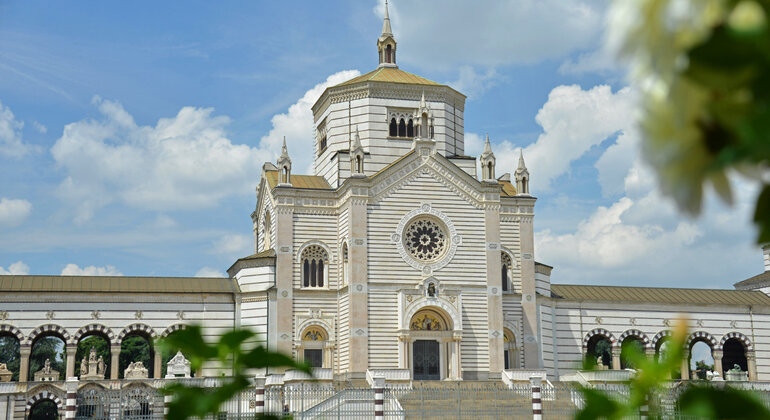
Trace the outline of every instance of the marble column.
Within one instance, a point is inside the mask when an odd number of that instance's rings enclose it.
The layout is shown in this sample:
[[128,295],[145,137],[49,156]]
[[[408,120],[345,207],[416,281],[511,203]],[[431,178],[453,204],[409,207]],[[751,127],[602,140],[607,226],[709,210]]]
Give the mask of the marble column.
[[[121,348],[121,344],[112,344],[110,347],[111,360],[110,365],[110,374],[109,378],[114,380],[119,378],[119,359]],[[129,361],[130,363],[135,361]]]
[[368,215],[367,210],[368,190],[363,186],[353,188],[349,204],[349,227],[350,231],[349,250],[349,303],[350,307],[349,311],[350,351],[350,370],[352,374],[363,378],[369,365],[368,352],[368,266],[367,262],[368,250],[367,237]]
[[66,369],[65,375],[63,379],[66,380],[70,378],[75,376],[75,372],[76,360],[75,360],[77,348],[77,344],[72,344],[66,347]]
[[618,345],[613,347],[611,351],[612,358],[611,363],[613,371],[614,370],[621,370],[621,347]]
[[[294,239],[293,228],[293,208],[289,205],[276,206],[275,212],[276,220],[276,241],[275,246],[276,258],[275,285],[277,293],[275,306],[277,318],[275,322],[277,343],[276,350],[287,355],[292,355],[293,347],[293,301],[295,252],[293,243]],[[280,369],[271,371],[279,372]]]
[[723,350],[716,350],[716,349],[712,351],[712,356],[714,360],[714,371],[718,373],[720,376],[724,378],[723,365],[722,361],[723,355]]
[[156,380],[162,378],[161,373],[162,375],[162,355],[160,349],[155,345],[153,345],[154,360],[153,361],[153,376]]
[[536,299],[534,248],[533,215],[522,214],[518,216],[521,242],[521,256],[522,308],[522,326],[524,361],[524,369],[541,369],[541,350],[538,338],[538,306]]
[[22,345],[20,348],[20,361],[19,382],[24,382],[28,381],[29,373],[29,359],[31,352],[31,346]]
[[746,352],[747,365],[748,371],[748,377],[749,381],[757,381],[757,371],[755,351],[751,350]]
[[690,353],[686,349],[683,353],[683,358],[681,362],[680,371],[681,369],[680,375],[681,379],[686,380],[690,380],[690,372],[689,365],[690,367],[689,359]]
[[497,379],[501,377],[501,372],[504,368],[504,343],[502,297],[501,270],[500,216],[500,207],[489,204],[485,211],[486,268],[487,303],[489,359],[489,379]]

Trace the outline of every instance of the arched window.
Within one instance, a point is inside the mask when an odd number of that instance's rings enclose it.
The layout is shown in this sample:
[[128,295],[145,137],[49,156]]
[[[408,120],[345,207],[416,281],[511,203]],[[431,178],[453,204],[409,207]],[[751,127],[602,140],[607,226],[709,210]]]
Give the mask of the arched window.
[[349,255],[347,243],[344,243],[342,253],[342,269],[340,275],[341,280],[340,282],[340,286],[344,286],[347,282],[348,272],[348,267]]
[[384,60],[388,63],[391,63],[392,61],[391,57],[392,55],[392,49],[391,45],[387,45],[386,50],[386,60]]
[[413,120],[411,119],[409,119],[407,126],[407,137],[414,137],[414,129]]
[[397,130],[397,122],[395,118],[392,118],[390,122],[389,129],[389,136],[394,137],[396,137],[398,135]]
[[269,211],[265,215],[263,226],[263,244],[264,250],[270,249],[271,245],[271,217]]
[[323,135],[323,137],[321,137],[319,144],[319,155],[323,153],[327,147],[327,139],[326,135]]
[[325,286],[326,272],[328,265],[328,256],[326,252],[321,246],[315,245],[310,245],[303,250],[301,258],[303,271],[303,287],[317,288],[321,288]]
[[502,289],[505,293],[507,291],[512,291],[511,277],[512,263],[510,256],[505,252],[501,252],[501,273]]
[[506,327],[504,330],[504,369],[514,369],[519,367],[519,361],[520,359],[519,352],[513,332]]
[[400,119],[398,129],[398,136],[401,137],[406,137],[406,124],[404,118]]
[[326,368],[330,367],[331,354],[324,354],[324,350],[329,351],[325,345],[329,338],[328,334],[323,327],[317,325],[313,325],[306,328],[303,332],[301,338],[301,342],[299,350],[303,360],[314,368]]
[[361,158],[360,156],[356,156],[356,173],[363,173]]
[[492,162],[488,162],[487,167],[487,179],[492,180],[494,177],[493,166]]

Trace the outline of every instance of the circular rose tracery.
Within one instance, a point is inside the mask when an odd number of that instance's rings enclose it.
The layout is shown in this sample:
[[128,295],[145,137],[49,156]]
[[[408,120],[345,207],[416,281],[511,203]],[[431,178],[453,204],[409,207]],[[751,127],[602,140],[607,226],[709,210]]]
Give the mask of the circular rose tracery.
[[411,222],[406,228],[404,232],[404,246],[411,256],[418,260],[426,262],[436,260],[442,256],[446,248],[447,238],[443,228],[435,221],[426,218],[421,218]]

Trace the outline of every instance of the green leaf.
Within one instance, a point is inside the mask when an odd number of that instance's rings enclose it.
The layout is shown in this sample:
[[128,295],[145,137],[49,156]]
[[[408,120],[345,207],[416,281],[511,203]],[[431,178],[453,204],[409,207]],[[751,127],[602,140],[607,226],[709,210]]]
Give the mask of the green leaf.
[[585,404],[584,408],[577,412],[575,418],[577,420],[584,420],[607,419],[621,418],[625,411],[622,406],[618,401],[611,398],[603,392],[589,388],[581,388],[581,392],[585,399]]
[[210,345],[203,340],[202,329],[199,325],[191,325],[183,329],[178,331],[159,341],[160,348],[174,351],[181,350],[189,360],[193,371],[197,371],[202,365],[204,361],[213,359],[217,357],[219,353],[217,347]]
[[711,386],[691,386],[679,396],[679,404],[683,414],[706,419],[770,419],[770,411],[754,395],[749,392],[728,387],[719,389]]
[[770,243],[770,184],[766,184],[763,188],[757,199],[754,217],[754,221],[758,228],[758,243],[763,244]]
[[288,356],[275,352],[270,351],[261,346],[258,346],[239,358],[239,362],[246,368],[250,368],[254,369],[268,367],[287,367],[299,370],[309,374],[313,374],[310,366],[304,363],[300,363]]

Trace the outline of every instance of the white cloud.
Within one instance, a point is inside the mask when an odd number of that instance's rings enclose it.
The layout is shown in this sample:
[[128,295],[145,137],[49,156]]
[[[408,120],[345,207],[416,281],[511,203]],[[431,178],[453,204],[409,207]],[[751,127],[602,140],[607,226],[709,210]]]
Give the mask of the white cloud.
[[228,277],[225,273],[220,270],[214,268],[208,267],[203,267],[195,273],[195,277],[213,277],[217,278]]
[[29,273],[30,267],[21,261],[16,261],[18,262],[13,263],[9,266],[7,270],[0,266],[0,275],[28,275]]
[[27,144],[22,141],[22,136],[21,131],[24,125],[22,121],[17,121],[10,108],[6,107],[0,101],[0,156],[5,156],[13,158],[19,158],[36,150],[34,146]]
[[[438,7],[431,2],[390,3],[389,8],[394,33],[399,45],[400,62],[412,62],[422,67],[447,68],[463,63],[489,67],[501,65],[536,62],[549,59],[558,59],[576,51],[591,49],[597,44],[604,26],[604,14],[609,2],[602,0],[578,0],[566,2],[559,0],[529,0],[485,2],[481,4],[470,3],[459,0],[446,0]],[[380,0],[374,11],[380,19],[384,13],[384,1]]]
[[308,174],[312,173],[312,163],[314,155],[315,142],[314,125],[311,107],[327,87],[342,83],[361,74],[356,70],[345,70],[331,75],[323,82],[316,85],[305,93],[297,102],[290,106],[287,112],[275,115],[271,119],[272,127],[269,133],[261,138],[260,145],[262,149],[274,151],[274,158],[279,155],[284,135],[286,138],[288,151],[292,161],[292,169],[293,173]]
[[358,71],[344,71],[329,76],[326,81],[313,87],[285,113],[272,117],[273,127],[256,148],[232,143],[227,136],[226,127],[230,121],[227,116],[216,116],[212,108],[183,107],[174,117],[160,119],[155,126],[139,126],[120,103],[95,97],[93,101],[102,115],[98,120],[83,120],[68,124],[52,149],[53,158],[68,173],[58,190],[60,196],[76,207],[75,221],[80,224],[90,219],[96,210],[112,202],[120,202],[137,208],[155,210],[184,210],[211,207],[228,196],[252,193],[264,161],[274,161],[279,154],[282,136],[286,135],[295,171],[299,173],[310,167],[313,154],[306,151],[313,141],[313,121],[310,107],[328,85],[336,84],[358,75]]
[[477,73],[473,67],[469,66],[461,66],[459,70],[458,80],[447,84],[465,95],[471,100],[479,96],[494,85],[500,78],[500,76],[495,69],[491,68],[482,73]]
[[32,121],[32,125],[38,132],[42,134],[46,134],[47,132],[47,127],[37,121]]
[[4,197],[0,199],[0,226],[17,226],[24,222],[32,211],[32,205],[29,201],[22,199],[9,199]]
[[61,273],[62,276],[122,276],[122,273],[113,266],[109,265],[103,267],[91,266],[80,268],[78,265],[70,263],[65,266]]
[[234,259],[253,254],[254,247],[253,238],[249,236],[236,234],[231,234],[223,236],[212,243],[213,247],[213,253],[230,259]]

